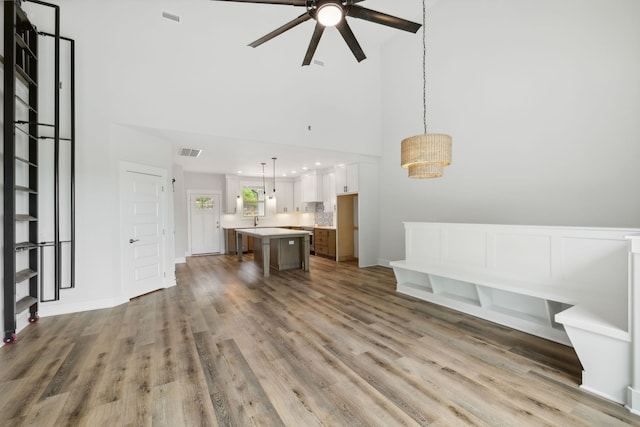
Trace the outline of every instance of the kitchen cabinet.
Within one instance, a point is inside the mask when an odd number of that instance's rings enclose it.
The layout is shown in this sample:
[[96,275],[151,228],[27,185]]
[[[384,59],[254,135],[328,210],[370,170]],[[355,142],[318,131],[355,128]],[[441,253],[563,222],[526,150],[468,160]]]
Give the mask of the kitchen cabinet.
[[315,254],[320,256],[324,256],[335,260],[336,256],[336,230],[327,228],[314,228],[314,242]]
[[276,213],[293,213],[297,211],[294,208],[294,190],[294,186],[293,182],[289,181],[276,181]]
[[325,212],[334,212],[336,209],[336,188],[335,173],[327,173],[323,175],[323,203]]
[[321,202],[323,193],[322,188],[322,179],[318,177],[315,173],[313,174],[307,174],[302,176],[302,202],[304,203]]
[[293,208],[295,212],[304,212],[303,208],[302,195],[302,180],[303,179],[299,178],[293,181]]
[[[226,254],[236,254],[237,250],[236,237],[236,233],[235,229],[225,229]],[[242,235],[243,252],[253,252],[253,238],[246,235]]]
[[226,196],[225,213],[228,214],[237,214],[238,198],[239,194],[238,183],[238,179],[237,175],[225,175],[225,198]]
[[336,189],[337,195],[358,193],[359,169],[359,165],[356,163],[336,168],[335,173]]

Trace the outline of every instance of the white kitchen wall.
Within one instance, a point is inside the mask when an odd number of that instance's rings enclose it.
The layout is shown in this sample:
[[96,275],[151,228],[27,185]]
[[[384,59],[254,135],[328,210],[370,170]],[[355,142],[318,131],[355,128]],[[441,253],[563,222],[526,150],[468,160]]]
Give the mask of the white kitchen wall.
[[[265,182],[267,197],[265,205],[265,216],[258,219],[258,225],[263,227],[268,226],[276,227],[281,226],[308,225],[313,225],[315,214],[311,213],[277,213],[277,194],[275,199],[268,198],[271,193],[272,185],[268,178]],[[254,217],[244,217],[242,209],[238,209],[237,214],[226,214],[222,215],[221,220],[222,227],[227,228],[253,227],[254,223]],[[256,186],[261,187],[263,183],[262,177],[255,177],[239,176],[238,181],[239,187],[250,186]],[[286,180],[283,178],[277,181]]]
[[383,46],[383,144],[380,216],[380,264],[405,257],[402,221],[428,221],[580,226],[640,227],[640,120],[640,25],[640,2],[633,0],[481,0],[450,0],[437,2],[428,12],[427,33],[428,131],[453,135],[453,163],[438,180],[411,180],[400,166],[400,140],[422,132],[422,40],[394,39]]

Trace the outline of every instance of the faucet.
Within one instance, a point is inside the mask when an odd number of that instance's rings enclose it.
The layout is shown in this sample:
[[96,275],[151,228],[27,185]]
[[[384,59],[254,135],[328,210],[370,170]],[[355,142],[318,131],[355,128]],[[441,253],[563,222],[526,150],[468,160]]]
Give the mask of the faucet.
[[254,219],[254,227],[256,227],[258,223],[258,216],[255,216]]

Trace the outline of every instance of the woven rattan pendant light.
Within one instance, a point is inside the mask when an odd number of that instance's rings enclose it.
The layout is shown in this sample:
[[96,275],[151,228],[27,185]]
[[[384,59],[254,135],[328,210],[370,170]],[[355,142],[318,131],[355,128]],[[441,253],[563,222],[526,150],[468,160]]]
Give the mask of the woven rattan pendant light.
[[423,114],[424,134],[414,136],[404,139],[401,143],[401,167],[408,169],[408,176],[411,178],[433,178],[442,177],[444,166],[448,166],[451,162],[451,152],[452,140],[451,136],[444,134],[429,134],[427,130],[426,107],[426,0],[423,0],[423,72]]

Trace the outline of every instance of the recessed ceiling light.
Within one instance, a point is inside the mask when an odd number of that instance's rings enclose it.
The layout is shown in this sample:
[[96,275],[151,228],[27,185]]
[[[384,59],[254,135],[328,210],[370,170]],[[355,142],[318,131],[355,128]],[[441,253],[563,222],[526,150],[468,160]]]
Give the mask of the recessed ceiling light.
[[316,162],[315,164],[316,166],[320,166],[322,164],[320,162]]
[[243,173],[240,169],[239,171],[238,169],[237,174],[242,174]]
[[283,173],[282,176],[285,177],[288,175],[285,173]]
[[297,172],[295,170],[290,173],[295,174],[297,173]]

